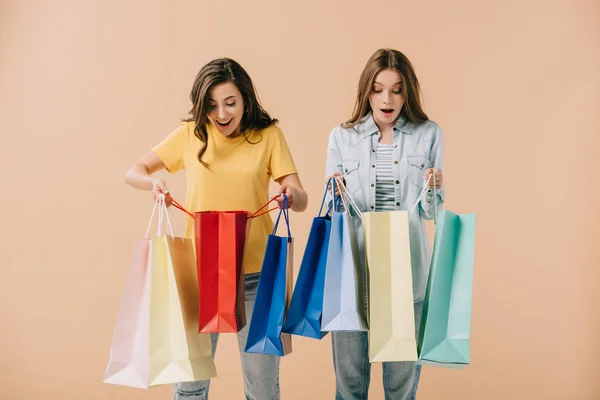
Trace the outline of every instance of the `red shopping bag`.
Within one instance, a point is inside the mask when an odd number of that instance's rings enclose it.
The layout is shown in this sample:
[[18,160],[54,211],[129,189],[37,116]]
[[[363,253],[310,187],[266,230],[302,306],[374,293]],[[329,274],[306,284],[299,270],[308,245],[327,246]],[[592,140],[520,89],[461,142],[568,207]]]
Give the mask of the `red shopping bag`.
[[194,218],[196,257],[199,287],[199,332],[238,332],[246,325],[245,308],[245,292],[243,262],[243,257],[247,234],[251,224],[248,213],[243,211],[215,212],[210,211],[195,213]]
[[264,214],[251,214],[246,211],[212,211],[198,212],[193,214],[184,209],[180,204],[172,200],[174,206],[185,212],[194,219],[194,233],[198,279],[199,301],[198,329],[200,333],[237,333],[246,325],[245,304],[245,276],[243,266],[243,260],[246,243],[251,224],[251,219]]

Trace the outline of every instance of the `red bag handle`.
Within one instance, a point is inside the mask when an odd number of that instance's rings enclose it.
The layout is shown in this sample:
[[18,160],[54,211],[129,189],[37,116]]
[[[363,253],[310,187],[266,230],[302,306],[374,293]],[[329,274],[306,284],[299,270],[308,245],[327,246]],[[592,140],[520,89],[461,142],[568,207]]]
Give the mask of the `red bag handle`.
[[279,206],[266,210],[268,211],[260,212],[260,211],[266,207],[278,197],[279,196],[275,196],[272,198],[266,203],[262,206],[256,211],[248,217],[248,219],[260,217],[261,216],[269,213],[272,211],[276,210],[280,207]]
[[189,215],[192,218],[194,218],[194,215],[187,210],[173,198],[170,194],[166,194],[171,200],[171,202],[173,205],[175,207]]
[[[256,211],[248,217],[248,219],[255,218],[269,213],[279,208],[280,207],[274,207],[263,212],[259,212],[266,207],[279,196],[275,196],[262,206]],[[187,210],[173,198],[170,194],[166,194],[171,200],[172,205],[180,210],[184,212],[192,218],[195,216]]]

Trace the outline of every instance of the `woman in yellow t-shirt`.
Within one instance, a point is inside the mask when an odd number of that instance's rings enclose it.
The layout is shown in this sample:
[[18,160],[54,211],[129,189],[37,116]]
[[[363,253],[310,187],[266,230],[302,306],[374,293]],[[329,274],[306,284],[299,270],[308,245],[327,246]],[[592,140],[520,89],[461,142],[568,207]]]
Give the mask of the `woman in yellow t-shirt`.
[[[307,195],[302,186],[282,131],[276,126],[277,120],[270,117],[260,104],[249,74],[234,60],[222,58],[210,62],[203,67],[195,78],[190,97],[192,105],[188,119],[128,170],[125,181],[135,188],[152,191],[154,197],[169,193],[165,182],[151,175],[164,168],[172,174],[183,168],[187,180],[186,207],[190,212],[237,210],[256,211],[269,200],[268,188],[271,177],[281,186],[276,200],[281,205],[283,201],[283,193],[287,195],[289,207],[294,211],[305,211],[307,204]],[[279,399],[279,357],[244,352],[248,330],[248,324],[237,334],[245,384],[246,397],[250,399]],[[268,235],[273,230],[273,222],[267,214],[253,220],[244,259],[247,322],[250,321]],[[174,389],[174,399],[199,400],[207,399],[210,380],[177,384]],[[187,217],[185,236],[193,237],[193,221]],[[219,334],[211,334],[214,355]]]

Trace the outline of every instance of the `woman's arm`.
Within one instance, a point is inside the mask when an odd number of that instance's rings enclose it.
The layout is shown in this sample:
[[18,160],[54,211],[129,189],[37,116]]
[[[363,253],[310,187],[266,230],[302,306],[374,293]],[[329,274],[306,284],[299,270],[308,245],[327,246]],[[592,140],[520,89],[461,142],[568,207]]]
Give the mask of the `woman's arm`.
[[[331,178],[340,177],[345,184],[345,182],[343,175],[343,164],[340,147],[337,138],[336,133],[337,127],[332,130],[329,136],[326,160],[326,183],[330,181]],[[331,205],[333,200],[332,189],[332,185],[329,184],[326,199],[326,204]],[[335,195],[339,197],[340,189],[339,185],[335,185],[336,189]]]
[[428,180],[431,174],[435,174],[436,178],[437,193],[437,197],[434,199],[433,180],[433,176],[429,181],[429,186],[428,190],[420,203],[420,214],[425,219],[433,219],[436,211],[434,208],[437,202],[437,211],[442,210],[444,199],[444,194],[443,177],[442,173],[444,160],[444,138],[441,129],[437,126],[437,130],[430,152],[430,164],[432,168],[426,170],[424,178]]
[[129,168],[125,175],[125,183],[137,189],[152,191],[155,199],[160,193],[167,194],[169,192],[165,183],[162,179],[153,177],[152,174],[166,168],[165,165],[159,157],[154,152],[150,151],[143,157]]

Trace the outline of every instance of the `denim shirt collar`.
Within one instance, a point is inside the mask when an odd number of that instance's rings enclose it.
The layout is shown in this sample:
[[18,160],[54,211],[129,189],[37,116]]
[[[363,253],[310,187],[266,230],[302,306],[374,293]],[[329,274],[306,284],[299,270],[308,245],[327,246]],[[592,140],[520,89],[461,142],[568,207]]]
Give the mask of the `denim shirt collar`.
[[[363,137],[371,136],[372,135],[379,131],[379,129],[376,124],[374,120],[371,111],[366,116],[362,118],[358,125],[358,130]],[[411,134],[411,123],[407,120],[405,116],[400,115],[394,125],[393,129],[395,134],[398,132],[402,132],[407,134]]]

